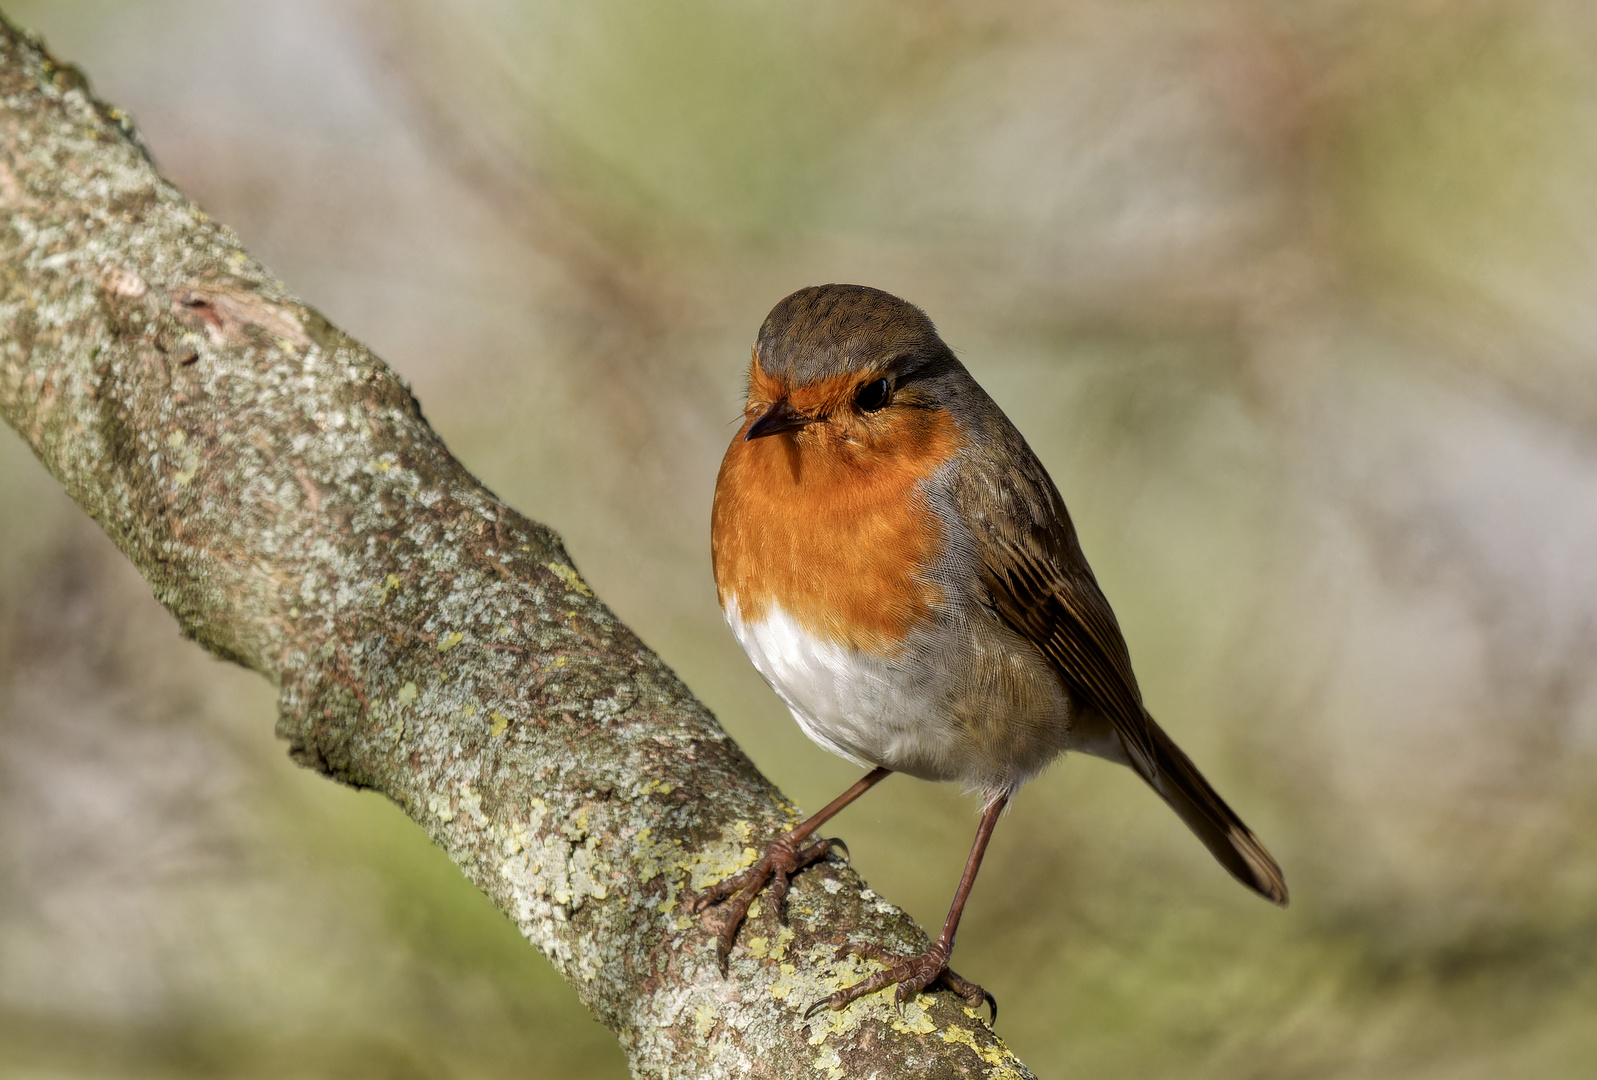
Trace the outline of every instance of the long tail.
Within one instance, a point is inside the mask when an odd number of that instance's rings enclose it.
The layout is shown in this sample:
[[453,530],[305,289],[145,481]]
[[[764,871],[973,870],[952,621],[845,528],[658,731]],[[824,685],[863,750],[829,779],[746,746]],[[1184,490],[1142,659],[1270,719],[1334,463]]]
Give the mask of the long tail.
[[1281,868],[1258,839],[1222,799],[1187,756],[1151,718],[1147,716],[1147,726],[1158,772],[1155,777],[1143,776],[1198,837],[1221,864],[1243,884],[1284,908],[1290,898]]

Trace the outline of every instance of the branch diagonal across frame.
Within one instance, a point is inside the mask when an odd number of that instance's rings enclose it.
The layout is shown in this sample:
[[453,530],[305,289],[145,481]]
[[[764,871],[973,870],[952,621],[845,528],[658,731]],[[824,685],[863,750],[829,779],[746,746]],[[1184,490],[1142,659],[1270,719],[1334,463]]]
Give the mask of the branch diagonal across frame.
[[423,828],[561,972],[595,1016],[617,1033],[640,1077],[824,1076],[1027,1077],[1031,1075],[961,1002],[923,996],[900,1017],[882,995],[803,1024],[804,1007],[865,973],[837,950],[847,940],[920,950],[923,932],[838,862],[818,866],[796,880],[785,927],[767,910],[744,930],[725,976],[718,969],[713,930],[688,915],[688,894],[751,862],[758,842],[793,823],[796,810],[754,767],[683,684],[585,585],[555,533],[505,506],[449,455],[402,380],[364,347],[295,299],[218,224],[158,175],[125,115],[93,98],[82,75],[0,18],[0,414],[132,561],[190,638],[270,679],[279,690],[278,731],[298,763],[389,797]]

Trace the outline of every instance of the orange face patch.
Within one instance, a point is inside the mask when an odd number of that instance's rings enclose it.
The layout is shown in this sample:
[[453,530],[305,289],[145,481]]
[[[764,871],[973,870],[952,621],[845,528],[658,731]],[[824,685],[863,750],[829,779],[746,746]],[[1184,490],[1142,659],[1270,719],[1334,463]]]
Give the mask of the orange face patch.
[[[951,417],[942,409],[895,407],[862,417],[851,404],[859,385],[873,380],[854,374],[790,389],[764,373],[756,360],[751,369],[748,412],[722,463],[712,514],[712,558],[721,603],[735,597],[743,620],[758,623],[776,604],[817,638],[878,655],[894,653],[910,629],[942,598],[925,573],[942,549],[943,532],[921,489],[922,482],[956,453],[962,440]],[[746,428],[783,395],[800,413],[821,418],[799,431],[744,441]]]

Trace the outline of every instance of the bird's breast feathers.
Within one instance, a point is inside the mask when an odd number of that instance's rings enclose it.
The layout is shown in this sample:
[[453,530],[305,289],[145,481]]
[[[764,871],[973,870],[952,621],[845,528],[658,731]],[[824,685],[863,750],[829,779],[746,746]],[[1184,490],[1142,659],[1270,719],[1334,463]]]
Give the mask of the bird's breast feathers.
[[862,461],[858,447],[829,444],[830,433],[819,431],[747,441],[739,433],[721,466],[712,518],[712,557],[720,601],[732,630],[757,668],[788,705],[808,735],[822,746],[854,761],[925,772],[926,709],[916,707],[915,665],[906,653],[911,636],[934,622],[948,599],[931,574],[944,551],[945,529],[926,497],[926,482],[955,454],[961,439],[951,418],[937,416],[889,460]]
[[832,444],[823,424],[795,435],[746,441],[736,436],[721,467],[712,514],[712,561],[723,610],[733,597],[749,626],[763,621],[774,606],[815,639],[870,655],[895,656],[914,627],[926,621],[945,598],[930,574],[944,551],[946,528],[926,496],[927,481],[954,458],[963,440],[951,417],[929,413],[921,429],[888,459],[863,459],[857,446]]

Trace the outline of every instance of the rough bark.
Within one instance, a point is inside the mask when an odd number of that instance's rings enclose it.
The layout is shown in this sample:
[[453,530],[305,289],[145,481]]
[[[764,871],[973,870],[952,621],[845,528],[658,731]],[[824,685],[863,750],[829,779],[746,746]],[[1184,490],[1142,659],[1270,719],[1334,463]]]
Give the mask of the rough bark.
[[457,462],[426,423],[406,384],[377,358],[301,302],[153,168],[127,118],[91,95],[81,74],[0,18],[0,202],[7,216],[0,251],[0,413],[138,568],[190,638],[270,679],[279,689],[278,731],[296,761],[343,782],[382,791],[406,811],[562,973],[596,1017],[616,1031],[638,1076],[1030,1076],[970,1009],[948,995],[923,995],[899,1017],[884,993],[804,1024],[803,1008],[875,967],[835,955],[843,940],[921,949],[923,932],[834,861],[799,875],[784,927],[767,908],[742,931],[726,976],[717,967],[712,929],[686,912],[691,892],[752,862],[756,842],[790,825],[796,811],[738,749],[682,683],[584,584],[556,535],[504,505]]

